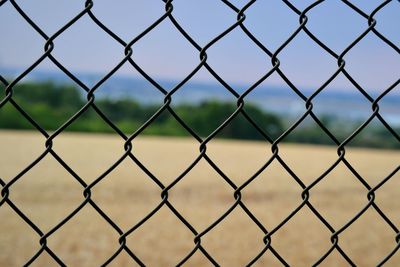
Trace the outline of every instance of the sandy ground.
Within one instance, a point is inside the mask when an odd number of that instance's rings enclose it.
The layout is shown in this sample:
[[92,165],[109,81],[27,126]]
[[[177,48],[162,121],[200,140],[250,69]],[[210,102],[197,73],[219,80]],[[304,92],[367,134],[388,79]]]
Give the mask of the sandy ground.
[[[49,154],[10,188],[10,198],[43,232],[47,232],[83,202],[83,187]],[[124,231],[128,230],[160,203],[160,188],[128,158],[92,189],[92,199]],[[118,233],[88,204],[75,216],[46,240],[48,245],[68,266],[98,266],[118,249]],[[193,226],[199,233],[220,216],[234,203],[233,189],[202,159],[184,178],[169,191],[169,201]],[[127,246],[148,266],[175,266],[194,246],[194,235],[185,227],[165,205],[143,225],[127,237]],[[268,230],[273,229],[293,210],[302,202],[301,193],[302,189],[278,162],[276,160],[242,191],[242,201]],[[263,233],[238,206],[227,218],[202,238],[202,245],[221,266],[244,266],[263,249]],[[97,135],[64,133],[54,140],[54,150],[87,183],[93,181],[123,154],[123,140],[111,135]],[[311,190],[310,201],[335,229],[339,229],[367,204],[367,190],[342,163]],[[291,266],[311,266],[330,246],[330,232],[308,208],[304,207],[286,224],[272,236],[272,245]],[[358,266],[374,266],[395,247],[395,233],[371,207],[366,213],[339,236],[339,245]],[[199,153],[198,143],[190,139],[175,138],[138,137],[133,143],[134,155],[165,185],[171,183],[193,160]],[[249,142],[214,140],[207,146],[207,154],[236,185],[241,185],[271,157],[270,146],[262,142]],[[39,236],[5,203],[0,208],[0,266],[20,266],[30,259],[40,247]],[[0,177],[6,182],[15,176],[44,150],[45,139],[37,133],[2,131],[0,135]],[[314,180],[338,158],[334,147],[294,145],[284,144],[279,146],[282,158],[306,185]],[[398,166],[400,162],[400,151],[347,148],[346,158],[370,185],[374,186]],[[396,225],[400,227],[400,173],[397,174],[376,192],[376,203]],[[338,252],[334,251],[321,266],[348,266]],[[282,266],[268,250],[255,266]],[[199,251],[187,262],[187,266],[212,266]],[[110,266],[135,266],[135,262],[123,251]],[[47,254],[43,253],[32,266],[58,266]],[[388,262],[386,266],[400,266],[400,251]]]

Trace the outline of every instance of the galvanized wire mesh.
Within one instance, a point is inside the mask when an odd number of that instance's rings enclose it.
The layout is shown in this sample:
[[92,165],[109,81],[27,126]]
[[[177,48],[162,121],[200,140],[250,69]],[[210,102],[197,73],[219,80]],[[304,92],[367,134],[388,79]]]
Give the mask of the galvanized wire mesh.
[[[80,212],[83,207],[90,205],[119,235],[119,247],[103,265],[110,264],[123,250],[142,267],[146,264],[127,244],[126,238],[143,225],[165,205],[193,234],[194,247],[187,255],[183,255],[178,265],[183,265],[199,250],[214,266],[220,265],[209,251],[202,246],[202,238],[226,218],[236,209],[242,209],[245,213],[264,234],[262,241],[265,247],[247,264],[252,266],[268,250],[285,266],[290,265],[274,248],[272,242],[275,233],[287,223],[297,213],[303,209],[309,209],[315,216],[331,233],[331,247],[313,265],[320,265],[335,249],[349,265],[356,265],[339,244],[340,235],[362,216],[367,209],[373,207],[382,220],[393,230],[393,237],[397,244],[388,255],[383,255],[378,266],[384,265],[400,248],[400,234],[398,228],[375,203],[375,193],[399,171],[399,165],[373,187],[357,172],[346,158],[346,146],[374,119],[378,119],[397,141],[400,141],[399,135],[385,120],[379,111],[380,101],[400,83],[399,79],[375,98],[362,88],[345,68],[346,54],[368,35],[374,35],[399,55],[400,49],[375,28],[376,24],[375,15],[392,0],[384,1],[368,15],[354,4],[346,0],[341,0],[350,9],[365,20],[365,30],[340,53],[335,52],[317,37],[307,28],[308,14],[325,0],[316,1],[303,10],[299,10],[291,1],[283,0],[287,7],[299,17],[299,27],[282,43],[276,51],[271,51],[244,25],[246,10],[254,4],[256,0],[250,1],[241,8],[226,0],[220,0],[235,13],[237,18],[236,22],[227,28],[204,46],[200,46],[185,30],[174,17],[174,5],[172,0],[163,0],[166,12],[132,40],[123,40],[98,19],[92,9],[96,1],[87,0],[81,12],[52,35],[47,35],[24,11],[15,0],[2,0],[0,7],[8,1],[18,13],[44,40],[44,53],[30,66],[11,82],[0,75],[0,80],[5,88],[5,96],[0,103],[0,109],[7,103],[12,104],[46,140],[44,150],[38,157],[7,183],[0,179],[1,189],[0,207],[7,205],[27,223],[38,236],[40,247],[25,265],[30,265],[43,253],[48,253],[59,265],[64,266],[63,259],[58,256],[48,244],[47,239]],[[49,154],[81,184],[84,199],[79,206],[49,231],[44,232],[10,200],[13,190],[13,185]],[[46,58],[50,61],[86,92],[87,103],[54,132],[50,133],[41,127],[13,98],[13,88]],[[94,110],[103,121],[109,125],[124,142],[124,154],[104,172],[91,183],[86,183],[53,149],[53,140],[89,109]],[[125,232],[92,199],[92,189],[125,159],[129,159],[147,174],[149,178],[159,187],[161,196],[159,204],[148,214]],[[117,65],[92,87],[86,85],[71,72],[53,55],[54,41],[70,27],[84,16],[88,17],[113,40],[121,45],[124,57]],[[152,116],[131,135],[124,134],[98,107],[95,100],[96,90],[125,64],[128,64],[135,68],[140,74],[164,95],[164,103]],[[162,183],[137,157],[132,142],[164,112],[168,112],[198,143],[199,153],[195,160],[178,176],[169,184]],[[133,55],[133,46],[165,20],[169,20],[180,33],[182,37],[198,51],[199,63],[189,74],[170,90],[163,87],[137,64]],[[195,229],[169,201],[168,194],[196,165],[201,159],[205,160],[232,189],[232,194],[235,201],[220,217],[204,229]],[[256,129],[271,146],[272,156],[250,177],[243,184],[235,184],[207,154],[207,144],[239,114],[243,115],[252,127]],[[205,138],[201,137],[178,116],[171,105],[174,94],[201,69],[206,69],[230,94],[236,98],[237,108],[221,125]],[[239,29],[271,59],[271,66],[267,73],[240,95],[207,63],[207,50],[235,29]],[[242,191],[266,169],[270,166],[272,162],[278,162],[293,179],[293,183],[298,184],[302,202],[283,220],[272,229],[267,229],[250,210],[242,198]],[[274,73],[279,75],[305,105],[305,113],[275,140],[245,112],[245,100],[247,95]],[[279,147],[281,141],[298,127],[307,118],[311,118],[337,146],[337,160],[310,184],[305,184],[285,162],[280,154]],[[342,73],[370,104],[372,111],[370,117],[343,141],[339,141],[313,111],[313,100]],[[348,169],[368,191],[366,196],[369,202],[341,227],[335,229],[327,219],[323,217],[310,201],[313,188],[341,163],[345,164]],[[337,62],[337,69],[312,95],[306,96],[289,79],[280,68],[279,54],[293,41],[300,32],[303,32]]]

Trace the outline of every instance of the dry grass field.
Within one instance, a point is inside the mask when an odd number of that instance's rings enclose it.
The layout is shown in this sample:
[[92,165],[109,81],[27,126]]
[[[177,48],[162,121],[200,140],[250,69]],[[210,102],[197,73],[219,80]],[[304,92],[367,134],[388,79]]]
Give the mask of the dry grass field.
[[[10,198],[43,232],[47,232],[78,206],[84,199],[81,185],[49,155],[10,188]],[[92,198],[125,232],[154,208],[160,201],[160,188],[130,160],[126,160],[92,189]],[[48,246],[69,266],[97,266],[102,263],[119,247],[117,234],[97,213],[91,206],[87,205],[60,229],[48,238]],[[202,159],[169,193],[169,200],[176,208],[198,231],[202,231],[234,203],[233,189]],[[127,244],[147,266],[173,266],[193,248],[193,235],[165,206],[145,224],[128,236]],[[259,177],[243,190],[242,197],[244,203],[267,229],[272,229],[301,203],[301,188],[294,180],[275,160]],[[238,206],[226,219],[202,238],[202,244],[222,266],[244,266],[263,248],[263,233]],[[54,140],[54,149],[87,184],[95,179],[123,154],[123,141],[116,136],[64,133]],[[340,164],[320,183],[311,190],[310,201],[330,223],[337,230],[368,203],[366,189],[344,165]],[[293,266],[309,266],[330,248],[330,231],[305,207],[300,211],[272,237],[272,246]],[[339,244],[358,266],[373,266],[395,247],[395,234],[372,208],[340,235]],[[166,185],[181,173],[198,154],[198,144],[189,138],[175,138],[140,137],[133,142],[133,151],[148,169]],[[271,156],[270,147],[262,142],[212,140],[207,147],[207,153],[236,184],[240,185],[254,173]],[[0,209],[0,266],[21,266],[40,248],[39,236],[5,203]],[[9,181],[44,150],[45,139],[37,133],[25,132],[1,131],[0,136],[0,177],[5,181]],[[308,185],[338,158],[334,147],[281,144],[279,153],[296,174]],[[375,185],[400,164],[400,151],[376,150],[349,148],[346,153],[346,158],[371,186]],[[400,173],[397,173],[390,181],[376,192],[376,203],[396,225],[400,227]],[[334,251],[321,266],[348,266],[338,252]],[[268,250],[256,266],[281,266]],[[198,252],[187,262],[187,266],[210,266],[203,255]],[[123,252],[110,266],[135,266],[134,262]],[[58,266],[47,254],[43,253],[32,266]],[[387,266],[400,266],[400,252],[387,262]]]

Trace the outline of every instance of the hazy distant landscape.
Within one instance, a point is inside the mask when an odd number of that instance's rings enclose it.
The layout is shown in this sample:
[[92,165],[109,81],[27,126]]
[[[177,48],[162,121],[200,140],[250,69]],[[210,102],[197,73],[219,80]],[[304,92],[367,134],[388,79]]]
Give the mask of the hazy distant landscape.
[[[87,100],[82,90],[70,83],[31,80],[21,82],[14,86],[12,99],[36,121],[40,127],[48,131],[55,131],[65,123],[85,105]],[[162,110],[140,134],[164,136],[191,136],[186,126],[193,130],[192,134],[205,138],[212,133],[236,111],[237,107],[235,102],[227,99],[209,98],[204,98],[197,101],[174,101],[172,108],[175,114],[182,120],[180,124],[168,109]],[[264,109],[255,102],[247,102],[243,109],[246,113],[260,128],[262,132],[256,129],[242,113],[238,113],[215,137],[219,138],[257,140],[267,140],[263,135],[267,134],[272,141],[281,136],[302,114],[290,114]],[[124,133],[129,136],[137,131],[157,112],[163,104],[162,99],[158,102],[147,102],[141,101],[132,96],[121,96],[115,97],[104,94],[100,96],[96,94],[95,104],[101,112]],[[381,124],[376,121],[371,123],[347,145],[354,146],[399,149],[400,145],[397,139]],[[337,145],[328,134],[324,132],[318,124],[308,116],[299,126],[282,140],[283,142]],[[102,119],[98,112],[90,106],[82,114],[67,127],[64,131],[116,133],[114,129]],[[352,118],[340,119],[339,115],[316,114],[320,120],[335,137],[339,142],[343,142],[364,120]],[[31,130],[35,129],[29,121],[21,115],[17,108],[10,103],[6,103],[0,111],[0,128],[11,129]],[[399,130],[393,125],[395,131]]]
[[[355,89],[332,88],[328,87],[313,100],[315,114],[322,116],[328,116],[349,121],[364,121],[372,114],[371,103],[359,92]],[[281,86],[261,84],[248,95],[245,100],[256,105],[263,110],[292,118],[296,118],[305,112],[305,102],[287,86]],[[117,99],[130,98],[144,104],[158,104],[163,102],[163,94],[143,78],[114,75],[96,90],[96,96]],[[173,104],[185,103],[196,104],[208,100],[214,100],[235,102],[236,98],[226,89],[216,82],[206,82],[190,81],[173,95]],[[400,89],[396,87],[380,101],[380,113],[388,123],[394,126],[400,126]],[[34,70],[23,81],[41,82],[50,81],[57,84],[68,84],[77,85],[63,73],[52,71]],[[80,73],[76,76],[91,89],[103,76],[99,74],[87,73]],[[21,70],[0,67],[0,74],[11,79],[20,74]],[[180,81],[162,80],[157,80],[168,92]],[[232,88],[241,95],[251,84],[231,84]],[[378,92],[382,92],[387,88],[376,88],[372,90],[366,90],[374,98],[378,97]],[[311,95],[316,88],[299,88],[305,96]]]

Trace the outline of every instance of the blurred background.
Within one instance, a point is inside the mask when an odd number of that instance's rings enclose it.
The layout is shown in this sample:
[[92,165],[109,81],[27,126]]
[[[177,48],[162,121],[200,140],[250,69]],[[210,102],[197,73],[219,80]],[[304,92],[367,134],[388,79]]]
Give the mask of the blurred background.
[[[85,15],[54,40],[52,55],[87,86],[91,88],[124,58],[124,48],[93,22],[89,16]],[[48,59],[46,58],[16,86],[29,87],[15,90],[15,97],[45,128],[55,129],[85,103],[85,92]],[[133,59],[138,65],[168,92],[193,71],[199,63],[199,53],[177,30],[167,18],[133,45]],[[109,117],[128,134],[132,133],[162,105],[164,95],[127,62],[111,78],[97,88],[95,92],[99,105]],[[235,109],[236,98],[203,67],[173,95],[172,104],[176,106],[177,113],[202,136],[206,136]],[[265,75],[272,68],[271,59],[238,27],[207,49],[208,63],[222,79],[240,95]],[[396,51],[371,32],[344,56],[347,71],[360,86],[374,99],[397,81],[400,67],[400,57]],[[315,113],[341,141],[372,114],[371,103],[343,74],[339,74],[313,101]],[[269,133],[276,138],[306,111],[304,100],[290,88],[280,76],[275,72],[252,91],[245,99],[256,121]],[[334,74],[338,66],[337,60],[301,31],[278,55],[283,72],[302,94],[309,96]],[[9,2],[1,7],[1,32],[4,37],[0,54],[0,74],[11,82],[43,54],[45,41],[16,11]],[[307,27],[311,32],[337,54],[341,54],[368,26],[368,21],[340,1],[326,1],[309,11]],[[236,21],[236,13],[221,1],[175,1],[174,6],[174,17],[198,44],[203,47]],[[165,13],[164,2],[124,1],[116,4],[98,0],[91,10],[104,24],[126,42],[129,42]],[[247,9],[245,25],[263,45],[274,53],[298,27],[300,18],[283,2],[277,1],[267,2],[257,1]],[[79,2],[40,0],[40,2],[20,1],[19,5],[49,37],[82,10],[83,4]],[[399,45],[398,3],[394,0],[374,15],[378,22],[376,28],[395,45]],[[363,146],[398,147],[398,143],[375,121],[352,143]],[[380,113],[392,127],[399,129],[400,95],[397,85],[380,100]],[[306,119],[294,134],[288,137],[286,141],[322,143],[330,143],[330,139],[310,120]],[[175,129],[174,120],[162,116],[153,126],[151,133],[165,135],[186,135],[185,129]],[[78,122],[68,130],[112,132],[95,117],[88,114],[82,120],[82,125]],[[225,137],[253,139],[262,138],[255,133],[238,133],[243,128],[232,126],[230,133],[225,133]],[[380,1],[354,2],[367,15],[376,8]],[[23,121],[1,119],[1,128],[27,128]],[[301,11],[313,1],[300,1],[294,5]],[[13,116],[12,110],[3,109],[0,116]],[[70,87],[53,94],[49,92],[66,85]],[[245,1],[235,1],[237,8],[244,6]],[[199,111],[193,114],[192,109]]]

